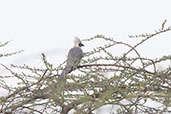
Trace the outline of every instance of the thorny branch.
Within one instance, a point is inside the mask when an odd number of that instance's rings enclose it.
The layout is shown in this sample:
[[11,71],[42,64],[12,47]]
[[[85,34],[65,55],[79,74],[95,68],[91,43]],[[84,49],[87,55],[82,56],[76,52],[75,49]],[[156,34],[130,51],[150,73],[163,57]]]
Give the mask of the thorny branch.
[[[83,113],[87,113],[92,114],[96,110],[101,107],[105,105],[119,106],[116,113],[125,113],[129,114],[136,113],[171,113],[171,104],[170,100],[171,96],[171,67],[169,66],[163,70],[157,70],[156,64],[163,62],[170,61],[171,59],[171,55],[165,56],[154,60],[149,58],[142,57],[140,53],[136,48],[141,45],[146,41],[162,33],[166,32],[171,31],[171,27],[165,28],[166,21],[164,21],[161,28],[154,33],[148,34],[142,34],[129,37],[136,38],[144,37],[141,41],[133,46],[123,42],[119,42],[112,39],[114,38],[108,38],[102,35],[98,35],[94,37],[87,39],[82,41],[89,41],[101,39],[109,44],[92,49],[92,51],[86,52],[80,66],[79,66],[71,73],[69,75],[64,82],[58,80],[58,74],[63,68],[65,62],[57,67],[54,68],[53,65],[46,60],[46,56],[42,53],[42,60],[44,64],[45,68],[40,68],[32,67],[25,65],[21,66],[13,65],[11,66],[16,69],[20,69],[21,72],[16,72],[12,70],[6,66],[0,63],[0,65],[7,70],[10,74],[6,76],[0,76],[0,87],[8,92],[8,95],[4,96],[0,96],[0,113],[7,113],[11,114],[20,113],[36,114],[34,113],[47,114],[51,113],[54,114],[59,113],[63,114],[67,114],[73,108],[77,114]],[[126,52],[119,56],[114,56],[112,52],[108,50],[115,47],[116,45],[121,45],[125,46],[129,48]],[[18,83],[17,87],[12,87],[7,84],[6,79],[14,79],[12,78],[18,79]],[[150,100],[162,104],[158,107],[151,107],[146,105],[146,102]],[[135,52],[136,56],[131,58],[128,53]],[[139,66],[134,65],[137,61],[141,61],[140,62]],[[2,47],[8,44],[8,42],[0,45]],[[103,56],[97,54],[102,53],[103,51]]]

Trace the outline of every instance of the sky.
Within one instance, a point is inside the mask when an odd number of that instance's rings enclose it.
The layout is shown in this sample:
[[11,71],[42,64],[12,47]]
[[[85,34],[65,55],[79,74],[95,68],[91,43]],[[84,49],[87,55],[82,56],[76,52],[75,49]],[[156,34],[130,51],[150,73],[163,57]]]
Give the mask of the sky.
[[[171,6],[170,8],[171,0],[0,0],[0,42],[11,41],[9,45],[3,48],[0,48],[0,53],[11,52],[21,50],[25,50],[20,54],[6,58],[1,58],[0,62],[7,65],[14,64],[20,65],[24,64],[33,65],[43,65],[41,61],[41,53],[45,53],[49,61],[55,65],[59,64],[66,59],[66,56],[70,48],[73,47],[73,40],[75,36],[77,36],[82,39],[89,38],[94,36],[100,34],[111,37],[117,41],[122,41],[128,43],[133,44],[139,39],[132,39],[128,38],[128,35],[132,35],[144,33],[150,33],[156,30],[161,27],[162,22],[166,19],[167,21],[166,25],[171,26],[171,14],[170,16]],[[148,41],[144,44],[138,48],[138,49],[143,56],[151,58],[161,57],[162,55],[166,55],[171,54],[171,44],[170,46],[171,38],[171,33],[166,33],[152,39]],[[93,44],[86,42],[86,46],[82,49],[85,51],[92,47],[97,45],[97,43]]]
[[[3,42],[10,40],[12,42],[5,48],[1,49],[1,52],[8,52],[20,50],[26,50],[23,53],[9,58],[7,61],[3,59],[4,63],[12,63],[17,64],[30,63],[34,60],[35,65],[39,63],[41,58],[40,53],[44,53],[48,55],[51,62],[51,57],[54,57],[52,62],[58,64],[65,59],[69,49],[73,46],[73,40],[76,35],[82,39],[93,37],[93,36],[98,34],[102,34],[108,37],[112,37],[118,41],[128,42],[132,43],[134,41],[127,37],[130,35],[152,32],[157,29],[161,27],[162,22],[167,18],[167,25],[171,25],[171,18],[170,13],[171,9],[170,5],[171,1],[169,0],[130,0],[128,1],[118,0],[62,0],[2,0],[0,2],[0,41]],[[170,52],[169,48],[171,49],[169,44],[170,38],[160,38],[153,40],[149,41],[146,49],[142,49],[142,53],[146,56],[157,56],[161,54],[166,54]],[[156,54],[150,55],[152,51],[156,51]],[[167,34],[166,37],[169,37],[171,34]],[[84,49],[89,48],[88,44]],[[161,52],[160,54],[157,52]]]

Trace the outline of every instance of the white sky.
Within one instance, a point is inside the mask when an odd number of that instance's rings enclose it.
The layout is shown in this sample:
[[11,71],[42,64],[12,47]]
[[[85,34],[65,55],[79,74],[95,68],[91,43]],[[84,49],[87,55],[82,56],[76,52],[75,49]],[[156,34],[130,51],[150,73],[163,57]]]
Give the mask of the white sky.
[[[75,36],[82,38],[88,38],[98,34],[102,34],[109,37],[112,37],[118,41],[122,41],[131,43],[135,41],[136,39],[133,40],[128,38],[128,35],[141,34],[141,33],[152,32],[157,29],[161,27],[162,22],[167,19],[166,25],[171,25],[171,0],[0,0],[0,43],[9,40],[13,40],[7,47],[0,49],[0,53],[21,50],[26,50],[21,54],[19,54],[12,57],[1,59],[0,63],[9,64],[13,63],[16,64],[27,64],[36,65],[40,63],[41,59],[40,53],[45,52],[48,56],[48,60],[55,64],[58,64],[65,59],[69,49],[73,46],[73,40]],[[146,57],[159,57],[163,55],[171,54],[171,33],[167,33],[159,36],[159,37],[150,40],[144,44],[139,48],[140,53]],[[91,45],[87,44],[83,50],[85,50]]]
[[[168,20],[167,25],[171,25],[171,14],[170,16],[171,6],[170,8],[171,1],[169,0],[113,0],[47,0],[0,0],[0,40],[1,42],[9,40],[12,40],[11,44],[8,47],[1,49],[1,52],[5,51],[26,50],[23,54],[8,59],[7,63],[28,63],[36,59],[36,61],[40,60],[40,53],[44,52],[48,55],[52,54],[57,57],[57,61],[65,60],[63,59],[67,54],[68,50],[72,47],[73,39],[76,36],[83,38],[88,38],[98,34],[102,34],[106,36],[112,37],[117,40],[132,43],[133,41],[128,38],[127,35],[138,34],[147,32],[151,32],[160,27],[162,22],[166,19]],[[151,54],[151,51],[155,51],[158,53],[151,55],[153,56],[170,53],[171,48],[170,43],[171,41],[169,37],[171,34],[168,34],[165,36],[169,38],[160,38],[152,40],[147,43],[147,49],[142,49],[142,53],[146,56],[151,56],[146,53]],[[160,54],[161,50],[165,50],[165,52]]]
[[[56,61],[60,61],[65,59],[64,57],[66,56],[68,51],[73,45],[73,39],[76,35],[81,38],[88,38],[98,34],[102,34],[106,36],[112,37],[117,40],[132,43],[133,41],[128,38],[127,35],[138,34],[147,32],[151,32],[160,27],[162,22],[166,19],[168,20],[167,25],[171,25],[171,14],[170,16],[171,6],[170,8],[171,0],[104,0],[0,0],[0,41],[3,42],[3,41],[12,40],[12,42],[5,48],[1,48],[1,52],[8,51],[25,50],[25,52],[17,56],[9,58],[5,63],[13,63],[20,64],[27,63],[31,62],[36,59],[37,63],[40,59],[40,53],[43,52],[50,56],[51,54],[57,58]],[[147,43],[147,48],[140,51],[146,56],[150,56],[150,54],[155,51],[158,53],[151,55],[152,56],[162,55],[170,53],[171,48],[170,43],[171,41],[169,37],[171,34],[164,35],[168,38],[160,38],[152,40]]]

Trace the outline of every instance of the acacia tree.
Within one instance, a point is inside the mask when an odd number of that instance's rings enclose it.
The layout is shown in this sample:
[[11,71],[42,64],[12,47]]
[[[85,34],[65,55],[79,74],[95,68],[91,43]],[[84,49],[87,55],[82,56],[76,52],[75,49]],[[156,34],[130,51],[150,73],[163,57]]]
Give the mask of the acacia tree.
[[[160,29],[154,33],[129,36],[143,39],[135,45],[132,45],[122,42],[115,41],[113,38],[109,38],[102,35],[97,35],[91,38],[83,40],[85,42],[102,39],[108,43],[103,46],[97,47],[88,52],[84,52],[84,57],[79,66],[62,81],[58,79],[58,73],[62,70],[65,65],[65,62],[57,67],[47,61],[46,56],[42,53],[42,60],[45,67],[43,68],[32,67],[25,65],[20,66],[10,65],[21,72],[17,72],[1,64],[4,68],[11,73],[8,75],[0,75],[0,87],[8,91],[8,96],[0,96],[0,112],[6,114],[14,114],[18,113],[31,114],[54,114],[58,113],[65,114],[74,109],[75,114],[92,114],[101,107],[106,105],[117,106],[116,110],[118,114],[132,114],[143,113],[154,114],[171,113],[171,67],[169,66],[162,70],[157,70],[156,64],[163,62],[169,62],[171,59],[171,55],[165,56],[155,59],[146,58],[141,56],[140,52],[136,48],[148,40],[166,32],[171,31],[171,27],[165,27],[165,21]],[[118,45],[126,46],[128,50],[120,56],[114,56],[111,50]],[[4,80],[14,78],[18,78],[18,83],[17,87],[12,87]],[[154,101],[160,105],[156,107],[147,105],[147,101]],[[136,54],[132,58],[129,54],[133,52]]]

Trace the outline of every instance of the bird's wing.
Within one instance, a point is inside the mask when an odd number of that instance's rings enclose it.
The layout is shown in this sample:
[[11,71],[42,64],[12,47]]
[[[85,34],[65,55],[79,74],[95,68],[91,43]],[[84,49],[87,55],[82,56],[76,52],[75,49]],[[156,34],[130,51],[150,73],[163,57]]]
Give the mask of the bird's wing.
[[67,65],[67,66],[71,66],[78,65],[83,55],[83,52],[81,48],[79,47],[75,47],[71,49],[70,50],[68,54]]
[[69,73],[72,72],[73,68],[77,66],[80,62],[81,59],[83,55],[83,50],[82,52],[81,48],[77,47],[75,47],[71,49],[70,50],[68,54],[67,64],[65,68],[59,77],[60,81],[61,80]]

